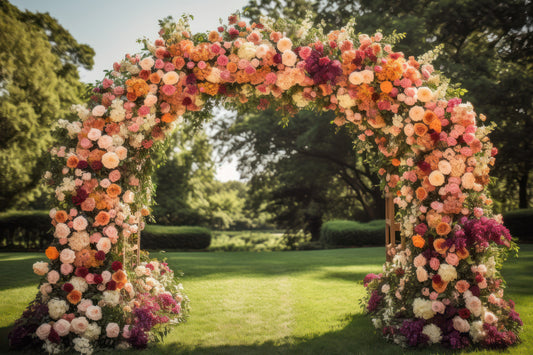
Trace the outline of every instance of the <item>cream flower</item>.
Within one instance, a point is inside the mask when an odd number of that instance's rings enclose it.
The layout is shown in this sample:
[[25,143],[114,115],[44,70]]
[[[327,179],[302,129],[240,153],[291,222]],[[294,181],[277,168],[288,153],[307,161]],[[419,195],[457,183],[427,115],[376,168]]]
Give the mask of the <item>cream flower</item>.
[[283,37],[285,38],[281,38],[277,43],[277,47],[282,53],[288,50],[291,50],[292,48],[293,43],[292,42],[289,38]]
[[433,92],[427,87],[419,87],[417,91],[417,97],[419,101],[424,102],[428,102],[432,100],[433,98]]
[[428,319],[432,318],[435,314],[435,313],[432,308],[432,301],[419,298],[416,298],[413,303],[413,311],[416,317],[422,318],[424,319]]
[[34,273],[40,276],[44,276],[49,270],[49,264],[46,262],[37,262],[33,264],[33,269]]

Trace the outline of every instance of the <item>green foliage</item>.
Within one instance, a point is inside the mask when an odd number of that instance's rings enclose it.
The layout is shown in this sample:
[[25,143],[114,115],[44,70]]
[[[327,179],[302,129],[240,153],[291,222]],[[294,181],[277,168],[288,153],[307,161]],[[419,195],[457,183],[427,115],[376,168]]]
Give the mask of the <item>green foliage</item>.
[[58,118],[67,118],[69,114],[69,107],[80,100],[84,86],[79,80],[77,66],[92,68],[94,52],[89,46],[78,44],[72,36],[48,14],[22,12],[6,1],[1,1],[0,7],[0,115],[0,210],[5,210],[14,206],[25,206],[41,194],[44,188],[38,186],[47,164],[46,151],[52,145],[51,126]]
[[207,228],[191,226],[167,226],[147,225],[141,236],[141,249],[148,249],[156,250],[165,249],[192,249],[199,250],[208,248],[211,242],[211,231]]
[[344,220],[334,220],[325,223],[321,229],[321,240],[325,245],[340,246],[371,246],[382,245],[384,244],[385,228],[384,220],[376,220],[366,223],[362,223],[354,221]]
[[283,234],[276,231],[222,231],[214,233],[214,237],[208,250],[217,252],[222,251],[226,252],[241,251],[260,252],[267,251],[277,251],[286,250],[287,248],[286,244],[284,243]]
[[521,209],[508,212],[503,214],[504,225],[509,229],[513,237],[518,238],[518,242],[523,243],[529,243],[533,242],[533,235],[531,226],[533,222],[533,208],[528,209]]
[[50,218],[47,211],[11,211],[9,212],[0,213],[0,247],[11,249],[38,249],[42,250],[50,244],[53,238],[51,231],[51,227]]

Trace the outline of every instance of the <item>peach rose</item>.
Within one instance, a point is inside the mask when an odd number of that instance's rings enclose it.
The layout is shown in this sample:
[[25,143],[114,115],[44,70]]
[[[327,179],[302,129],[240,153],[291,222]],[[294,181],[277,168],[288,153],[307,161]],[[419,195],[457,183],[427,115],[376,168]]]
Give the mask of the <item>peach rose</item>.
[[427,261],[427,259],[421,254],[420,254],[416,256],[413,261],[414,262],[414,266],[418,268],[418,267],[422,267],[426,265]]
[[428,274],[425,268],[423,267],[418,267],[416,270],[417,278],[419,282],[424,282],[428,280]]
[[96,246],[97,250],[102,251],[107,254],[110,251],[111,247],[111,242],[109,238],[103,237],[101,237]]
[[98,117],[103,116],[106,110],[105,106],[101,105],[96,105],[92,110],[92,115]]
[[134,202],[134,198],[135,194],[130,190],[128,190],[124,193],[123,198],[124,203],[130,204]]
[[149,57],[142,59],[139,63],[139,64],[143,70],[151,70],[155,63],[154,59],[150,57]]
[[57,333],[60,336],[65,336],[69,334],[71,325],[70,326],[70,322],[64,319],[60,319],[54,323],[53,328]]
[[46,262],[37,262],[33,264],[33,269],[34,273],[40,276],[44,276],[49,270],[49,264]]
[[465,320],[458,316],[455,316],[452,321],[454,329],[462,333],[464,333],[469,332],[470,328],[469,322]]
[[490,311],[486,311],[484,317],[485,322],[489,324],[493,324],[497,322],[498,321],[498,317],[491,312]]
[[292,48],[293,43],[292,42],[289,38],[284,37],[280,39],[279,40],[277,43],[277,47],[282,53],[288,50],[291,50]]
[[450,163],[446,160],[440,160],[438,164],[438,169],[442,174],[447,175],[451,173],[452,168]]
[[101,319],[102,318],[102,314],[101,309],[99,306],[89,306],[86,311],[86,317],[92,320],[97,321]]
[[360,71],[355,71],[350,74],[348,79],[351,84],[355,85],[359,85],[363,83],[363,77]]
[[169,71],[163,75],[163,82],[167,85],[172,85],[176,84],[179,80],[179,75],[174,71]]
[[120,146],[116,148],[115,152],[120,160],[124,160],[127,156],[127,148],[124,147],[124,146]]
[[465,291],[469,289],[470,285],[467,281],[463,280],[461,280],[457,282],[455,286],[456,290],[460,293],[464,293]]
[[87,220],[83,217],[81,216],[77,216],[73,221],[73,228],[77,231],[82,231],[86,229],[88,224]]
[[472,189],[474,186],[475,182],[475,178],[473,174],[469,172],[466,172],[461,178],[462,186],[467,189]]
[[417,97],[419,101],[424,102],[428,102],[432,100],[433,98],[433,94],[431,90],[427,87],[419,87],[417,91]]
[[51,284],[55,284],[59,281],[60,275],[57,271],[53,270],[49,272],[47,276],[47,281]]
[[102,157],[102,164],[108,169],[112,169],[116,168],[119,164],[120,160],[118,156],[115,152],[106,152]]
[[101,136],[101,132],[102,133],[99,129],[95,128],[91,128],[88,133],[86,137],[93,141],[97,141]]
[[55,237],[60,239],[68,237],[68,236],[70,233],[70,229],[66,224],[62,223],[58,223],[55,227],[54,237],[55,235]]
[[436,186],[440,186],[444,184],[445,178],[443,174],[439,171],[437,170],[435,170],[431,172],[428,178],[429,181],[431,185]]
[[107,135],[102,135],[98,140],[98,144],[99,148],[103,149],[107,149],[112,146],[113,142],[113,140],[111,136]]
[[282,57],[282,63],[287,66],[291,67],[295,65],[297,58],[296,54],[292,51],[290,50],[286,50],[288,51],[283,52]]

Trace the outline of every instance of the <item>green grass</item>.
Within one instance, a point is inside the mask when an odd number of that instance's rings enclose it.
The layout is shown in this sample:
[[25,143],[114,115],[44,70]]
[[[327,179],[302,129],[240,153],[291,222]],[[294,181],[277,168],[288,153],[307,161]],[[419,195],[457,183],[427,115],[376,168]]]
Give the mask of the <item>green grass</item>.
[[[167,257],[171,266],[186,273],[183,283],[192,305],[191,316],[188,322],[172,331],[164,343],[141,353],[150,354],[386,354],[447,354],[443,348],[431,348],[418,351],[405,351],[395,345],[387,343],[374,331],[368,318],[363,316],[358,301],[365,291],[359,281],[369,272],[379,272],[384,258],[384,248],[372,248],[260,253],[152,253],[154,257]],[[35,294],[38,277],[32,274],[31,264],[43,257],[39,254],[4,254],[0,255],[0,350],[7,347],[6,336],[9,328]],[[533,245],[523,245],[519,259],[509,260],[503,271],[509,287],[506,295],[516,301],[517,309],[526,325],[521,335],[523,343],[505,352],[509,354],[533,354],[533,285],[531,275],[533,268]],[[499,354],[497,351],[471,351],[477,354]]]

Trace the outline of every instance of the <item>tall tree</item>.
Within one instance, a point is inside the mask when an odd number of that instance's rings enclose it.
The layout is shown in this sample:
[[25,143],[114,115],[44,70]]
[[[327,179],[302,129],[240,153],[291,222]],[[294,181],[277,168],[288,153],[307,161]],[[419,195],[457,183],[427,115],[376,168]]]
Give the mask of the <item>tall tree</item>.
[[4,210],[17,204],[23,205],[34,199],[38,192],[37,187],[43,172],[45,161],[44,155],[52,141],[50,130],[53,123],[58,119],[69,116],[69,107],[78,101],[84,89],[84,85],[79,81],[77,66],[92,68],[94,52],[88,45],[78,44],[72,36],[48,14],[22,12],[6,1],[1,1],[0,7],[0,104],[0,210]]
[[320,227],[324,219],[340,217],[364,220],[379,218],[383,216],[384,207],[378,180],[371,170],[369,164],[363,164],[363,155],[354,153],[352,133],[345,127],[337,128],[330,123],[332,116],[324,113],[318,117],[313,112],[302,112],[292,119],[286,127],[280,125],[279,117],[271,110],[237,117],[235,121],[220,122],[221,128],[217,137],[225,149],[225,154],[234,154],[240,156],[239,169],[250,179],[252,206],[261,207],[274,216],[274,221],[278,226],[291,231],[303,229],[310,233],[314,239],[318,239]]
[[533,147],[530,136],[533,112],[531,96],[533,89],[533,3],[529,0],[509,0],[504,2],[493,0],[429,1],[401,0],[397,1],[375,0],[317,0],[306,2],[295,0],[250,0],[242,13],[257,22],[261,14],[273,17],[300,17],[309,10],[315,23],[323,23],[327,30],[341,29],[354,16],[357,21],[356,30],[365,33],[373,33],[379,29],[388,34],[395,30],[407,33],[407,37],[395,47],[409,55],[420,55],[440,44],[444,45],[441,56],[433,64],[455,83],[459,83],[469,91],[464,97],[476,106],[476,111],[484,113],[499,126],[491,138],[500,151],[494,173],[505,182],[508,196],[517,196],[514,206],[523,208],[530,207],[533,172]]

